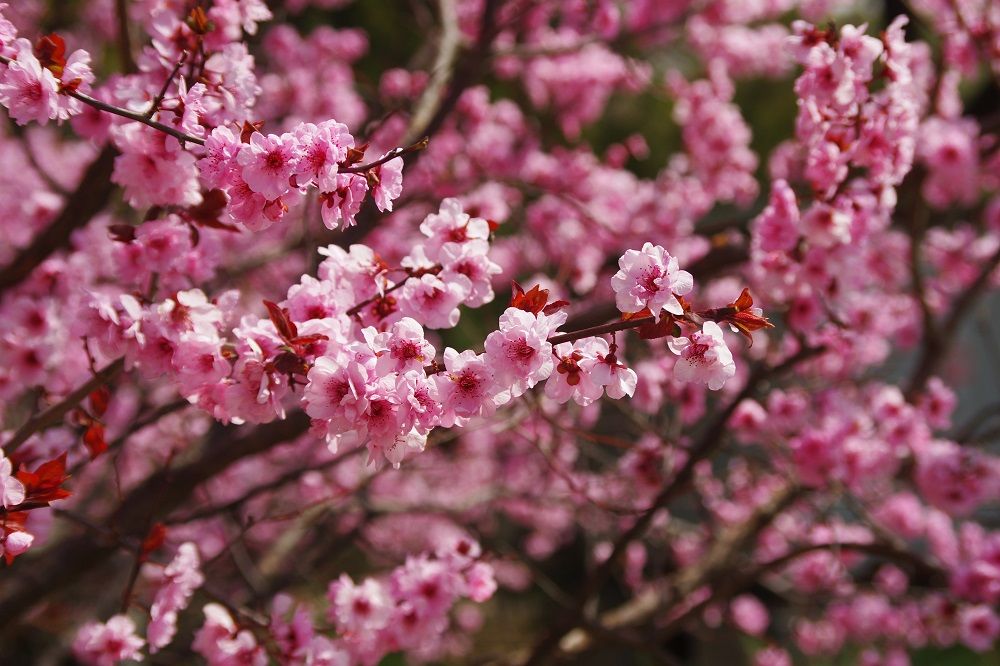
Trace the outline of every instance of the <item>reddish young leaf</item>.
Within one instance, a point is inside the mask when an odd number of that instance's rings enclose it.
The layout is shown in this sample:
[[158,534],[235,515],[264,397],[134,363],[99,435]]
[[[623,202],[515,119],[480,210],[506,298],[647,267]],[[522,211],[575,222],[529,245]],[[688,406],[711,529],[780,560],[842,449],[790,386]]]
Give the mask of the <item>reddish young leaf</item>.
[[241,143],[249,143],[251,135],[255,132],[258,132],[263,129],[264,123],[263,121],[256,121],[252,122],[248,121],[244,121],[240,135]]
[[275,303],[264,299],[263,303],[268,310],[270,320],[271,320],[280,336],[287,342],[289,342],[297,337],[297,329],[295,325],[291,320],[287,309],[282,309]]
[[623,313],[620,318],[624,321],[629,321],[635,319],[643,318],[652,316],[651,312],[647,307],[637,312],[629,313]]
[[682,333],[681,329],[672,316],[666,315],[657,322],[651,322],[638,327],[637,331],[640,338],[647,340],[656,339],[668,336],[672,336],[679,337]]
[[701,313],[706,319],[710,319],[719,323],[728,323],[747,339],[749,345],[753,344],[752,333],[757,330],[774,327],[770,321],[762,315],[760,308],[753,308],[753,300],[748,288],[744,288],[739,297],[725,307],[713,309]]
[[234,232],[239,232],[238,227],[222,222],[220,218],[227,204],[227,197],[221,189],[213,189],[203,193],[203,198],[200,204],[187,208],[182,214],[187,220],[200,226]]
[[66,47],[65,42],[62,37],[54,33],[52,33],[41,37],[35,42],[34,51],[42,67],[49,68],[58,76],[61,72],[66,63],[65,52],[66,54]]
[[104,426],[100,423],[94,420],[87,428],[83,436],[83,441],[88,450],[91,460],[95,459],[107,450],[108,446],[105,437]]
[[100,418],[107,410],[111,395],[110,389],[105,386],[101,386],[90,393],[89,399],[93,413]]
[[113,224],[108,226],[109,232],[113,240],[120,242],[129,243],[135,240],[136,236],[136,227],[128,224]]
[[190,12],[187,18],[186,23],[193,32],[199,35],[205,35],[213,29],[213,25],[204,9],[200,6],[196,6]]
[[521,286],[516,282],[512,281],[512,288],[513,292],[509,306],[537,314],[545,308],[548,298],[548,290],[541,289],[539,285],[533,286],[529,291],[525,292]]
[[41,464],[33,473],[23,469],[19,470],[16,475],[18,479],[25,486],[25,503],[47,503],[68,497],[72,494],[60,486],[69,478],[66,472],[66,458],[68,454],[64,453],[59,457]]
[[344,162],[349,166],[359,163],[364,159],[364,155],[370,144],[366,143],[356,147],[352,147],[348,149],[347,156]]
[[141,545],[140,553],[139,557],[140,561],[145,561],[149,555],[159,549],[163,544],[165,540],[167,532],[166,526],[162,523],[155,523],[151,528]]

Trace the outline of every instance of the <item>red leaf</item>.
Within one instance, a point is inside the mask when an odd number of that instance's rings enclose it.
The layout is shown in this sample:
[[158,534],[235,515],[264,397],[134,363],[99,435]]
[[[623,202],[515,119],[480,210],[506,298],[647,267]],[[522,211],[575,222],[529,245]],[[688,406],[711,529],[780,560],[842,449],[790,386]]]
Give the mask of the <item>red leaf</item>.
[[136,227],[126,224],[111,224],[108,228],[110,234],[113,240],[120,242],[128,243],[134,241],[136,237]]
[[255,132],[259,132],[264,126],[264,122],[262,121],[248,122],[250,121],[244,121],[240,135],[241,143],[249,143],[251,135]]
[[65,53],[66,51],[65,41],[57,34],[54,33],[40,37],[37,41],[34,47],[34,52],[42,67],[53,69],[58,68],[60,75],[62,69],[66,63]]
[[59,457],[41,464],[34,472],[19,470],[16,475],[18,479],[25,486],[25,503],[47,503],[68,497],[72,494],[61,487],[69,477],[66,473],[66,452]]
[[356,147],[352,147],[348,149],[347,156],[345,160],[346,165],[351,166],[361,162],[364,158],[365,153],[370,144],[366,143]]
[[638,327],[637,331],[640,338],[647,340],[656,339],[668,336],[680,337],[681,331],[671,315],[667,315],[661,318],[659,322],[651,322]]
[[227,197],[223,191],[218,189],[213,189],[203,193],[203,198],[200,204],[189,207],[183,214],[189,221],[201,226],[238,233],[239,229],[232,225],[223,222],[219,219],[227,204]]
[[637,312],[631,313],[623,313],[621,317],[622,321],[629,321],[635,319],[643,318],[652,316],[651,312],[647,307]]
[[558,300],[553,302],[546,305],[542,310],[543,314],[550,315],[570,305],[569,301],[563,300]]
[[98,417],[102,416],[107,410],[111,395],[110,389],[102,386],[91,392],[89,399],[94,414]]
[[211,31],[212,27],[212,23],[208,18],[207,14],[202,7],[197,6],[190,11],[186,22],[193,32],[199,35],[204,35]]
[[266,300],[262,301],[268,310],[269,317],[279,334],[286,342],[291,343],[292,340],[297,337],[297,328],[291,320],[287,309],[280,308],[276,303]]
[[533,286],[528,292],[524,292],[523,288],[516,282],[512,282],[512,287],[513,291],[510,306],[516,308],[537,314],[545,308],[548,298],[548,290],[541,289],[539,285]]
[[83,436],[83,441],[88,450],[91,460],[95,459],[107,450],[108,446],[105,440],[104,428],[102,424],[95,421],[88,426]]
[[155,523],[151,528],[141,545],[140,553],[139,557],[140,561],[145,561],[151,553],[159,549],[163,544],[166,538],[167,530],[164,524],[160,523]]

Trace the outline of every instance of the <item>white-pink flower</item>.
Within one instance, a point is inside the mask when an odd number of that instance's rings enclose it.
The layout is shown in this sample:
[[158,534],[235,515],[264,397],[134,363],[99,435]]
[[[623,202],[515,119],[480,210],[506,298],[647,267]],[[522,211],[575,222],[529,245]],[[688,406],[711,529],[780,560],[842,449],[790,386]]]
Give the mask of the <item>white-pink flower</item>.
[[152,653],[169,644],[176,633],[177,613],[186,607],[195,589],[205,581],[200,569],[200,561],[197,548],[193,542],[186,542],[179,546],[176,556],[164,569],[161,583],[150,609],[150,622],[147,628],[147,639]]
[[488,415],[495,411],[495,381],[492,370],[486,360],[485,353],[477,356],[471,349],[459,353],[449,346],[443,354],[446,371],[435,376],[443,411],[440,424],[448,428],[463,419],[479,415]]
[[720,390],[727,380],[735,375],[735,364],[731,352],[724,342],[722,329],[714,321],[705,321],[701,332],[696,332],[687,337],[673,337],[668,340],[668,348],[680,357],[674,365],[674,378],[683,382],[695,382],[707,384],[710,390]]
[[683,309],[677,298],[691,291],[693,287],[693,279],[690,273],[679,269],[677,259],[671,256],[663,247],[646,242],[640,251],[628,250],[619,260],[620,269],[610,280],[616,295],[616,304],[621,312],[632,313],[648,308],[658,322],[661,311],[682,315]]
[[388,622],[392,609],[390,597],[382,584],[369,578],[356,585],[347,574],[342,574],[339,579],[331,583],[327,594],[330,604],[330,620],[336,623],[338,630],[345,633],[368,632],[384,628]]
[[240,630],[226,609],[219,604],[211,603],[204,606],[205,623],[197,633],[191,648],[204,657],[210,666],[230,666],[237,664],[248,666],[264,666],[267,662],[267,656],[262,647],[258,645],[253,633],[246,629]]
[[22,483],[12,475],[12,465],[11,461],[0,453],[0,504],[5,508],[9,508],[19,504],[25,500],[25,489]]
[[455,275],[448,283],[433,274],[426,274],[418,278],[409,278],[400,291],[399,310],[404,315],[421,319],[427,328],[438,329],[454,327],[458,323],[460,316],[459,306],[471,291],[471,282],[462,275]]
[[500,329],[489,334],[486,339],[485,348],[486,359],[493,371],[498,384],[510,390],[510,398],[519,396],[551,374],[553,368],[552,345],[546,340],[552,331],[566,321],[566,312],[558,312],[550,318],[540,312],[537,316],[530,312],[511,307],[500,318]]
[[20,125],[33,121],[43,125],[59,116],[59,82],[49,69],[43,68],[33,52],[31,42],[20,37],[15,43],[17,51],[16,59],[10,62],[0,81],[0,103],[8,109],[12,118]]
[[630,397],[634,395],[638,380],[636,372],[619,361],[617,354],[612,354],[606,340],[598,338],[599,342],[595,344],[595,361],[592,365],[588,364],[591,376],[594,382],[604,387],[606,395],[613,399],[621,399],[626,396]]
[[570,343],[562,343],[554,347],[556,359],[554,371],[549,376],[544,389],[545,395],[562,404],[572,399],[581,406],[589,405],[603,396],[604,388],[593,371],[598,362],[598,354],[608,354],[608,344],[603,338],[589,337]]
[[143,639],[137,636],[134,622],[127,616],[120,614],[112,617],[105,623],[88,623],[79,630],[73,645],[74,656],[88,666],[114,666],[127,659],[142,661],[141,649],[144,644]]
[[255,131],[251,136],[249,143],[242,146],[237,158],[238,162],[242,167],[242,178],[253,191],[262,195],[269,201],[276,200],[290,189],[290,178],[296,171],[297,143],[293,135],[287,133],[279,136],[274,134],[264,135]]
[[397,157],[372,170],[375,177],[375,183],[372,189],[373,198],[379,210],[384,212],[393,211],[393,201],[401,195],[403,176],[402,178],[403,161],[401,157]]
[[299,187],[313,182],[321,191],[332,191],[338,188],[337,176],[340,163],[346,159],[348,150],[356,144],[345,124],[330,120],[318,124],[304,123],[295,128],[295,135],[298,141],[300,153],[296,168],[296,178]]
[[410,317],[405,317],[393,324],[389,331],[378,333],[374,327],[367,327],[361,331],[366,341],[378,358],[376,365],[376,374],[383,376],[393,372],[403,373],[409,370],[422,370],[424,366],[434,359],[435,349],[424,337],[424,330],[417,321]]
[[197,162],[202,181],[207,187],[218,188],[228,186],[238,166],[236,158],[242,145],[237,135],[229,128],[225,126],[217,126],[206,138],[204,148],[204,156]]
[[340,173],[333,178],[333,184],[334,188],[330,191],[322,191],[319,198],[321,205],[321,216],[325,226],[334,231],[341,225],[346,228],[355,225],[355,217],[359,211],[368,191],[368,184],[366,179],[358,174]]

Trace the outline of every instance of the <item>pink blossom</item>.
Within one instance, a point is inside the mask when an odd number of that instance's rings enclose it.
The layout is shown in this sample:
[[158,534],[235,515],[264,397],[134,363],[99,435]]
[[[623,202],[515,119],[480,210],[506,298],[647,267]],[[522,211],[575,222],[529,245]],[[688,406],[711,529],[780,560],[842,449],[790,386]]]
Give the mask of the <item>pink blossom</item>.
[[671,337],[668,341],[668,346],[672,352],[680,357],[674,366],[674,376],[678,381],[705,383],[711,391],[721,389],[727,380],[734,376],[736,370],[732,355],[724,340],[722,330],[714,321],[705,321],[701,332],[696,332],[684,338]]
[[339,188],[337,176],[339,164],[345,160],[349,149],[355,146],[355,140],[350,134],[346,125],[330,120],[318,124],[304,123],[296,127],[294,132],[297,140],[300,154],[296,168],[296,180],[298,185],[315,184],[322,192],[331,192]]
[[241,176],[252,191],[261,194],[268,201],[276,200],[291,189],[290,178],[296,171],[298,143],[292,134],[264,135],[255,131],[251,136],[248,144],[243,144],[237,156],[237,162],[242,167]]
[[471,284],[467,277],[460,274],[452,276],[450,281],[446,282],[439,277],[431,274],[426,274],[418,278],[408,278],[400,292],[399,303],[400,312],[406,316],[422,318],[427,328],[452,328],[458,323],[460,315],[459,306],[471,290]]
[[492,301],[494,297],[492,282],[494,276],[502,272],[502,268],[491,260],[487,254],[490,245],[485,241],[473,240],[461,243],[444,243],[437,260],[443,265],[438,277],[447,282],[455,282],[459,280],[458,276],[464,276],[469,282],[471,286],[469,293],[463,301],[464,305],[475,308]]
[[50,70],[42,67],[33,53],[31,44],[25,39],[17,39],[15,43],[16,57],[0,74],[0,103],[8,109],[12,118],[21,126],[33,121],[45,126],[49,120],[59,118],[59,82]]
[[484,602],[491,598],[497,589],[497,583],[494,577],[494,571],[492,567],[483,562],[476,562],[465,573],[467,593],[470,599],[478,603]]
[[225,126],[217,126],[209,134],[204,145],[205,155],[197,162],[202,181],[206,186],[214,188],[225,187],[231,183],[238,167],[236,158],[242,146],[238,138],[231,129]]
[[990,607],[985,605],[964,607],[960,612],[959,617],[961,640],[965,645],[978,652],[987,652],[993,648],[1000,633],[1000,619]]
[[403,160],[400,156],[388,161],[372,170],[370,179],[374,181],[372,192],[376,205],[380,211],[387,212],[393,210],[393,201],[399,197],[402,191],[402,178]]
[[12,475],[12,465],[11,461],[0,453],[0,504],[3,508],[8,509],[19,504],[25,500],[25,489],[22,483]]
[[127,616],[120,614],[110,618],[104,623],[89,623],[80,628],[73,644],[74,656],[89,666],[116,666],[119,662],[130,659],[142,662],[142,655],[140,651],[144,644],[144,640],[137,636],[134,622]]
[[170,643],[176,632],[177,613],[187,606],[195,589],[205,582],[199,568],[200,562],[196,544],[187,542],[180,545],[176,555],[163,571],[163,576],[150,610],[150,622],[147,628],[147,640],[152,654]]
[[750,635],[757,636],[763,635],[770,621],[769,614],[765,606],[755,597],[751,595],[739,595],[730,604],[730,611],[735,625],[742,631]]
[[112,128],[112,137],[121,154],[116,158],[111,180],[125,187],[125,196],[131,205],[141,207],[160,205],[191,206],[201,202],[195,157],[180,145],[177,140],[147,126],[137,123],[129,123]]
[[476,355],[471,349],[460,353],[449,347],[444,350],[444,360],[446,371],[435,376],[443,411],[441,425],[448,426],[478,415],[491,415],[495,409],[494,399],[497,387],[493,371],[485,355]]
[[388,623],[392,609],[390,605],[391,601],[383,585],[377,581],[369,578],[356,585],[347,574],[342,574],[339,579],[330,584],[327,594],[330,603],[329,616],[331,621],[335,623],[339,631],[347,633],[359,633],[370,632],[384,628]]
[[34,535],[28,532],[19,530],[10,531],[0,537],[0,555],[9,562],[30,548],[34,540]]
[[[613,399],[621,399],[626,396],[630,397],[634,395],[638,380],[636,372],[632,369],[625,366],[619,359],[617,353],[611,354],[610,349],[604,350],[597,348],[595,352],[595,362],[590,368],[591,376],[594,382],[603,386],[607,396]],[[607,347],[607,342],[601,339],[602,345],[598,343],[600,347]]]
[[378,374],[384,375],[394,372],[404,373],[408,370],[421,370],[434,359],[435,349],[424,337],[424,330],[414,318],[404,317],[392,325],[389,331],[378,333],[371,326],[361,331],[367,343],[378,358],[375,369]]
[[252,231],[258,232],[267,229],[282,218],[284,214],[284,208],[280,198],[273,202],[269,202],[265,196],[252,190],[247,183],[240,181],[228,190],[229,200],[227,211],[234,220]]
[[545,395],[559,403],[564,403],[571,399],[583,406],[589,405],[601,397],[604,391],[604,387],[593,373],[593,369],[598,363],[598,354],[606,354],[608,350],[607,342],[600,338],[590,337],[571,343],[562,343],[554,347],[556,362],[554,369],[545,385]]
[[764,252],[780,251],[787,252],[793,249],[799,237],[799,212],[795,195],[785,180],[777,180],[772,183],[772,191],[768,205],[762,213],[756,219],[753,224],[754,240]]
[[691,274],[678,268],[677,259],[668,254],[665,249],[647,242],[643,246],[641,251],[627,250],[619,261],[620,270],[612,277],[611,283],[616,295],[616,303],[620,311],[627,313],[638,312],[647,307],[658,322],[661,310],[681,316],[684,309],[676,298],[690,292],[693,286],[693,280]]
[[776,646],[768,646],[758,651],[754,656],[753,666],[792,666],[793,663],[788,653],[784,650]]
[[548,377],[553,368],[552,345],[546,340],[558,326],[566,320],[566,315],[563,311],[549,317],[541,313],[536,315],[513,307],[507,309],[501,317],[499,330],[491,333],[486,337],[485,350],[486,361],[494,370],[496,383],[510,387],[510,397],[516,397]]
[[205,620],[203,626],[199,629],[192,644],[192,649],[206,659],[210,666],[264,666],[268,661],[266,653],[258,643],[252,632],[247,629],[239,629],[228,611],[221,604],[209,603],[203,609]]
[[461,244],[471,241],[481,240],[486,241],[489,237],[489,226],[485,219],[470,216],[464,212],[460,200],[448,198],[441,201],[439,212],[429,214],[420,225],[420,231],[429,239],[425,244],[425,251],[430,262],[439,261],[442,248],[447,244],[452,243]]
[[851,219],[848,214],[834,207],[823,204],[815,204],[802,216],[802,222],[804,234],[808,240],[821,247],[830,247],[837,244],[846,244],[851,242]]
[[368,190],[368,184],[365,178],[357,174],[337,174],[334,183],[335,189],[321,192],[319,199],[321,203],[321,216],[326,227],[335,231],[341,224],[344,228],[354,226],[355,222],[355,217],[360,210]]

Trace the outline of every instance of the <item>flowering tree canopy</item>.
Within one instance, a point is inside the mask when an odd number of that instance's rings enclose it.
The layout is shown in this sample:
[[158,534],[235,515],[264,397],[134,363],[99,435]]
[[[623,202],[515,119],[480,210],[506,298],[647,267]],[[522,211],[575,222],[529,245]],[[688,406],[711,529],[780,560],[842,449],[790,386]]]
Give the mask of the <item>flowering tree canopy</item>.
[[1000,466],[996,400],[984,395],[973,368],[1000,358],[987,300],[1000,281],[1000,5],[989,0],[920,0],[874,3],[839,0],[459,0],[369,3],[346,0],[12,0],[0,4],[0,228],[0,582],[1,653],[13,663],[186,663],[312,666],[394,663],[659,663],[849,663],[899,666],[952,653],[988,664],[1000,654]]

